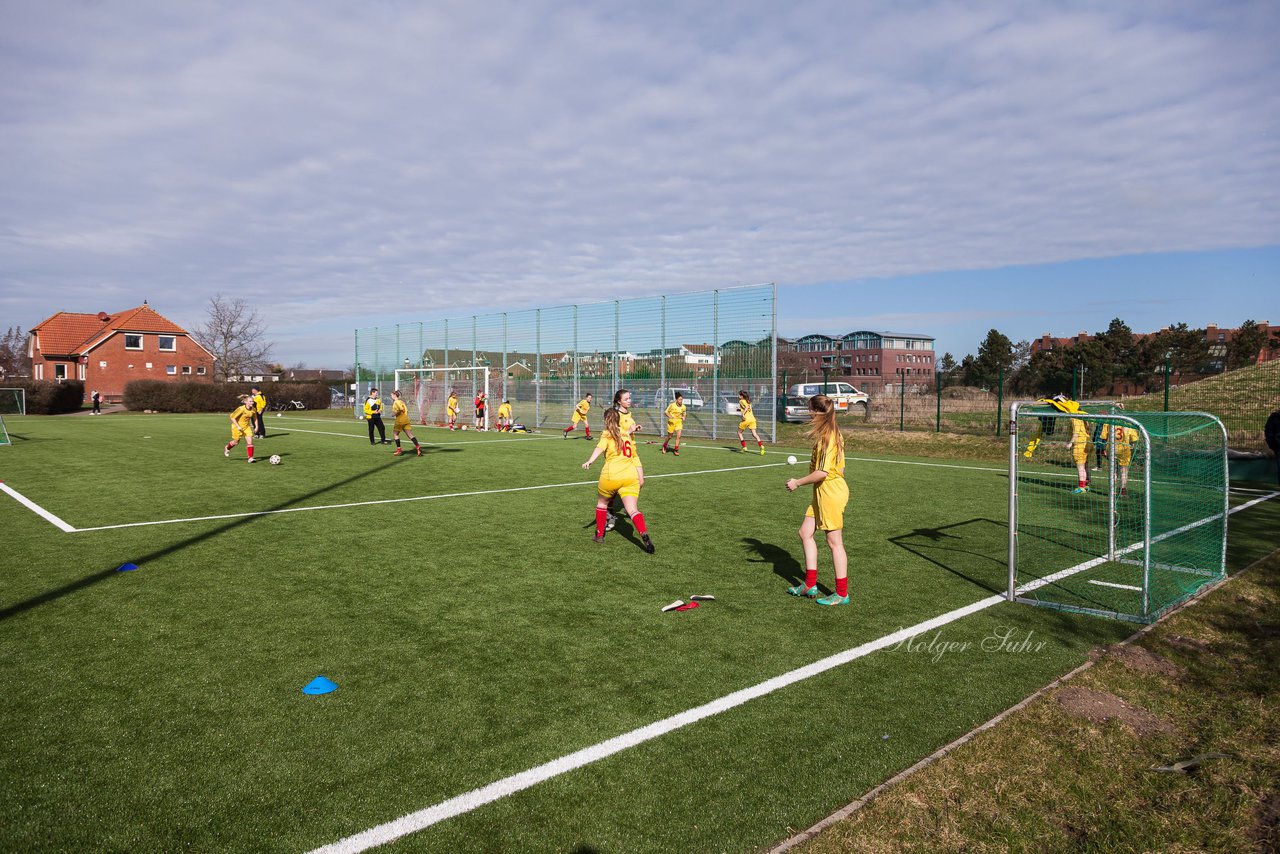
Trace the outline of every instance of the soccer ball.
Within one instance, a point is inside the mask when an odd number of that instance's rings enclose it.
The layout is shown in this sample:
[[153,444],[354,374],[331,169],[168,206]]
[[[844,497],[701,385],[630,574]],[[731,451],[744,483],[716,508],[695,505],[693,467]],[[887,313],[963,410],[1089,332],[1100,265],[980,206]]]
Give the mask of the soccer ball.
[[269,459],[270,465],[277,465],[281,464],[282,460],[279,455],[272,455]]
[[461,430],[464,431],[465,431],[469,428],[465,424],[461,426]]
[[786,460],[789,465],[795,465],[798,461],[795,455],[789,455]]

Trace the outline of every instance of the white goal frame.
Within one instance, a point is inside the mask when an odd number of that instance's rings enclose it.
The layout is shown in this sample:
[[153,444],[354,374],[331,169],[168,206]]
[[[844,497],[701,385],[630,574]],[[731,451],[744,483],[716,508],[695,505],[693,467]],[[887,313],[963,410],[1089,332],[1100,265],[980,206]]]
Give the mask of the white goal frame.
[[411,422],[424,425],[445,421],[444,411],[449,389],[455,390],[459,397],[458,424],[474,427],[474,399],[479,391],[484,391],[486,400],[485,414],[482,429],[488,430],[492,416],[491,369],[487,366],[442,368],[408,368],[395,370],[395,388],[400,390],[408,409]]

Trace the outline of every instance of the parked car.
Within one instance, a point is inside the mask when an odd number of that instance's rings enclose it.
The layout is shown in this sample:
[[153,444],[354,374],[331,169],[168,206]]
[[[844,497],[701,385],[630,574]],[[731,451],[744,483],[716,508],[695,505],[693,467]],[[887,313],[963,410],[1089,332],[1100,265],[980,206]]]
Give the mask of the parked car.
[[784,399],[781,415],[783,420],[787,422],[807,422],[809,419],[809,411],[807,398],[796,396],[789,396]]
[[667,387],[658,389],[654,398],[654,404],[657,409],[663,410],[674,401],[675,392],[681,392],[684,403],[689,410],[701,409],[704,403],[700,393],[695,389],[687,387]]
[[789,397],[802,397],[807,399],[818,394],[824,393],[832,399],[838,412],[846,412],[853,406],[867,407],[870,397],[847,382],[832,381],[825,384],[825,393],[823,382],[797,384],[790,387],[787,393]]
[[722,394],[720,400],[720,404],[719,410],[725,414],[740,415],[739,399],[737,394]]

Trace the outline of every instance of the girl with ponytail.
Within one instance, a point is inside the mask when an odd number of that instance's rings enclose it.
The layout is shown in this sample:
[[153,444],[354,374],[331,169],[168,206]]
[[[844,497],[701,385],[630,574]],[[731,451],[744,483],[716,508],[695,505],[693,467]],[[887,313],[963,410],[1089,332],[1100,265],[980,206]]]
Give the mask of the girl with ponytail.
[[[802,486],[813,484],[813,497],[799,531],[805,562],[805,578],[802,584],[788,588],[788,593],[799,597],[814,598],[820,606],[848,605],[847,557],[843,543],[843,513],[848,501],[848,487],[844,477],[845,460],[843,436],[837,423],[834,403],[829,397],[819,394],[809,399],[811,425],[806,435],[814,441],[808,476],[786,481],[786,489],[792,493]],[[817,546],[815,534],[818,529],[824,531],[827,544],[831,551],[836,580],[833,594],[818,599],[817,574]]]

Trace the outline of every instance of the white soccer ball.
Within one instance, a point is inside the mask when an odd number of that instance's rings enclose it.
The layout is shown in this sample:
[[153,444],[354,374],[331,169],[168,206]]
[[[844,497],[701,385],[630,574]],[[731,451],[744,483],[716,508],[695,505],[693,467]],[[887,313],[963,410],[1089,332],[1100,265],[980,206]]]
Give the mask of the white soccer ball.
[[787,463],[790,465],[794,465],[798,463],[797,456],[791,455],[787,457]]
[[278,455],[272,455],[269,459],[270,465],[278,465],[282,463],[282,458]]
[[276,415],[276,417],[282,417],[283,415],[283,413],[277,412]]
[[465,431],[469,428],[465,424],[461,426],[461,430],[464,431]]

